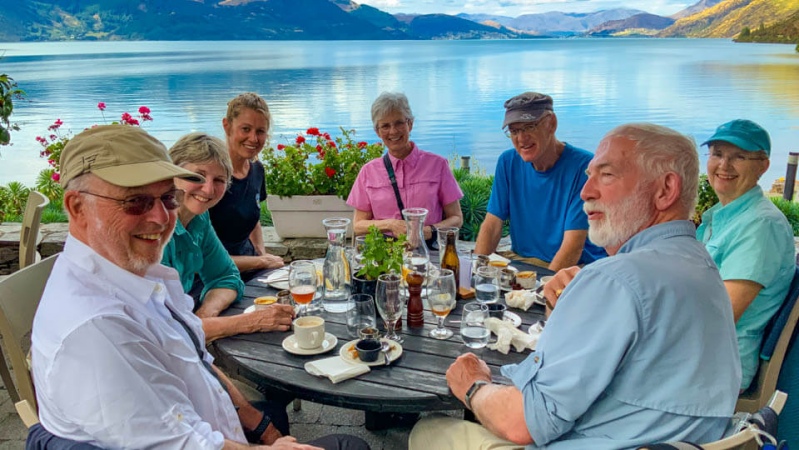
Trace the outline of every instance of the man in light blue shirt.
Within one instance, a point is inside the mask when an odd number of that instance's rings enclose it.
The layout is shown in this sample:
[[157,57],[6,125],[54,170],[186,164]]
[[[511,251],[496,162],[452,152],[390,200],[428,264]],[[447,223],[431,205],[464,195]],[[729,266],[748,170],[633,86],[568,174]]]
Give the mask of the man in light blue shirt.
[[[696,201],[698,159],[693,141],[668,128],[647,124],[634,124],[617,127],[604,137],[589,167],[589,178],[581,192],[589,222],[589,238],[612,255],[580,270],[576,267],[559,272],[547,286],[551,316],[536,348],[523,363],[502,367],[513,386],[493,384],[487,366],[471,353],[460,356],[446,374],[451,391],[472,410],[483,426],[450,418],[434,418],[420,422],[411,434],[410,449],[508,449],[520,447],[558,449],[628,449],[654,442],[682,440],[704,443],[721,438],[734,410],[740,381],[740,369],[730,304],[716,266],[703,246],[694,237],[694,226],[688,219]],[[566,285],[558,299],[550,284]]]
[[702,223],[697,230],[697,238],[704,244],[718,267],[732,304],[742,368],[742,389],[749,387],[758,369],[760,350],[765,328],[771,318],[778,310],[788,292],[795,268],[793,231],[785,216],[765,195],[757,182],[768,168],[771,145],[769,134],[753,121],[739,119],[722,124],[705,144],[710,147],[707,166],[708,180],[718,196],[719,202],[703,214]]

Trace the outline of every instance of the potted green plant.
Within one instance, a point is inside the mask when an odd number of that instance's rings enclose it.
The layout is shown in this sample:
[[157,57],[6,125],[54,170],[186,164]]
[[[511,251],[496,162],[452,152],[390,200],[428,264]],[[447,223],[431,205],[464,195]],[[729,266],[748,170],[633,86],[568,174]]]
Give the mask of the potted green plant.
[[383,154],[382,143],[370,143],[354,140],[355,131],[341,128],[342,135],[335,138],[313,126],[297,136],[293,141],[264,149],[261,155],[266,174],[268,199],[267,205],[271,213],[275,230],[280,237],[324,237],[325,233],[321,221],[326,218],[352,214],[352,208],[344,203],[362,166]]
[[403,254],[405,250],[406,236],[390,237],[383,235],[377,227],[373,225],[368,228],[363,247],[362,256],[362,266],[353,277],[353,292],[370,294],[374,297],[378,276],[393,271],[399,274],[402,272]]

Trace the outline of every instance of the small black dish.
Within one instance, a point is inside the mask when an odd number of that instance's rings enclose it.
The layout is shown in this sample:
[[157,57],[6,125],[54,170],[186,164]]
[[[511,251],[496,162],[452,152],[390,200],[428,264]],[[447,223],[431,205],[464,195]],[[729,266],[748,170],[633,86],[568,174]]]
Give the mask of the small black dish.
[[497,303],[487,304],[488,308],[488,313],[490,317],[493,317],[498,319],[503,320],[505,312],[507,308],[505,304]]
[[381,344],[379,340],[373,339],[363,339],[356,342],[355,347],[359,357],[362,362],[372,362],[376,361],[381,351]]

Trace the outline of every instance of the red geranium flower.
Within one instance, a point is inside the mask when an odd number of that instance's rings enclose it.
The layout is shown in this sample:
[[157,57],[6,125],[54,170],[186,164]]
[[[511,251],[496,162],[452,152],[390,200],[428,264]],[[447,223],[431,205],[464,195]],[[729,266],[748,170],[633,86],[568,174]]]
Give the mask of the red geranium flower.
[[363,141],[357,143],[358,147],[359,148],[361,149],[364,148],[368,145],[367,142]]
[[333,169],[329,167],[326,167],[325,170],[326,175],[330,178],[332,178],[336,173],[337,172]]
[[312,128],[308,128],[306,132],[307,135],[315,136],[319,136],[320,134],[320,132],[318,128],[316,127],[310,127]]
[[99,102],[97,105],[97,106],[100,111],[104,111],[106,108],[106,104],[103,102]]
[[328,141],[327,145],[331,147],[336,148],[336,144],[335,142],[331,140],[332,141]]
[[325,132],[323,135],[324,138],[328,140],[331,140],[331,137],[329,133]]
[[151,111],[148,107],[144,106],[141,106],[138,110],[139,113],[143,115],[149,115]]
[[305,142],[307,140],[302,136],[297,136],[296,141],[297,144],[301,144]]
[[277,150],[283,150],[285,147],[285,145],[283,144],[278,144],[277,146]]

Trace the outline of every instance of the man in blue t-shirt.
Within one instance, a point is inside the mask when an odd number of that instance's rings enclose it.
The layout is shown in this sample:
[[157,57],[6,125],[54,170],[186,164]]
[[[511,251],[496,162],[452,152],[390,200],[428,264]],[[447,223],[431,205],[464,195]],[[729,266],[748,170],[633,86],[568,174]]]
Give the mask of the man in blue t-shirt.
[[604,250],[592,244],[587,238],[588,221],[579,194],[587,179],[586,170],[593,154],[560,141],[555,137],[557,118],[553,110],[553,102],[550,96],[534,92],[525,92],[506,101],[504,105],[506,110],[503,125],[515,148],[502,153],[497,163],[491,197],[488,204],[486,217],[482,223],[475,247],[475,254],[490,254],[495,252],[501,236],[503,220],[510,219],[512,251],[505,255],[556,271],[577,264],[586,264],[607,255]]

